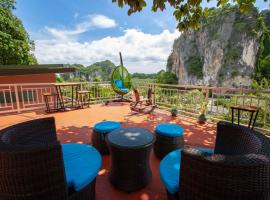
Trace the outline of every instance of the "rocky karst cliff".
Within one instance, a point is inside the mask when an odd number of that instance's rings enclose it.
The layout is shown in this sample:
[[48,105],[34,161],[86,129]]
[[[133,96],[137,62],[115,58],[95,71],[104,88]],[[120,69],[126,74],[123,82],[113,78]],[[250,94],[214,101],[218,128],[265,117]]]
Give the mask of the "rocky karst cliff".
[[172,52],[168,59],[167,70],[175,73],[178,78],[180,84],[210,85],[217,86],[224,86],[233,87],[242,85],[243,86],[249,86],[254,75],[256,67],[257,54],[260,47],[260,41],[262,33],[262,21],[258,12],[255,8],[248,15],[240,14],[235,7],[228,7],[223,9],[212,9],[208,18],[202,20],[202,26],[200,30],[190,30],[180,36],[174,43]]

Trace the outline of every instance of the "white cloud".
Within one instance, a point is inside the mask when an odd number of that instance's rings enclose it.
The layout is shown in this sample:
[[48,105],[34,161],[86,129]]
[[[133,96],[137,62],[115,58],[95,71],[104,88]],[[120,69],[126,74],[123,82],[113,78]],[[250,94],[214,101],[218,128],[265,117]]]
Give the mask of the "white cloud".
[[173,41],[181,34],[177,31],[172,32],[165,30],[159,34],[148,34],[136,29],[127,29],[120,37],[110,37],[110,36],[100,39],[88,42],[80,42],[73,40],[65,41],[54,39],[48,40],[35,40],[36,46],[35,54],[39,62],[44,64],[55,63],[61,63],[65,64],[70,63],[79,63],[87,65],[102,60],[110,60],[119,65],[119,58],[118,51],[122,52],[124,64],[131,73],[138,72],[152,73],[165,68],[167,58],[172,48]]
[[74,29],[63,29],[48,27],[46,25],[45,29],[48,33],[59,40],[63,40],[66,41],[74,39],[77,35],[81,34],[93,29],[103,29],[112,28],[117,26],[117,24],[114,20],[103,15],[88,15],[82,22],[76,25]]
[[111,28],[116,26],[117,25],[115,21],[114,20],[107,17],[103,15],[99,15],[91,16],[90,14],[89,18],[91,18],[91,23],[94,27],[101,28]]

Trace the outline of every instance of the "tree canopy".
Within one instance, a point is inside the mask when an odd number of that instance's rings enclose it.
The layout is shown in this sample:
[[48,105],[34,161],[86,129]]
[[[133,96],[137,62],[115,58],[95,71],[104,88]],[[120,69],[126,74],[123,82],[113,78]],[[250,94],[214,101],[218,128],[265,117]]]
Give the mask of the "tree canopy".
[[168,71],[164,72],[166,71],[162,70],[159,73],[158,71],[157,78],[157,83],[166,84],[176,84],[178,83],[178,79],[177,79],[176,75]]
[[34,42],[30,40],[29,36],[24,27],[20,19],[13,14],[13,10],[15,9],[15,5],[16,1],[14,0],[0,0],[0,63],[5,65],[10,64],[34,64],[38,63],[32,52],[34,49]]
[[[153,0],[152,9],[155,12],[159,10],[163,11],[167,7],[165,6],[170,6],[174,8],[173,14],[178,22],[177,28],[181,31],[184,31],[190,28],[196,29],[200,27],[200,20],[203,16],[207,17],[209,12],[207,7],[202,8],[202,0]],[[123,8],[122,7],[126,5],[129,7],[128,11],[128,15],[131,15],[132,13],[139,12],[147,6],[146,0],[112,0],[112,2],[117,2],[119,7]],[[249,12],[254,6],[256,0],[233,0],[233,2],[237,4],[240,11],[244,13]],[[217,7],[222,7],[230,2],[230,0],[207,0],[207,2],[217,1]],[[266,2],[270,0],[264,0]]]

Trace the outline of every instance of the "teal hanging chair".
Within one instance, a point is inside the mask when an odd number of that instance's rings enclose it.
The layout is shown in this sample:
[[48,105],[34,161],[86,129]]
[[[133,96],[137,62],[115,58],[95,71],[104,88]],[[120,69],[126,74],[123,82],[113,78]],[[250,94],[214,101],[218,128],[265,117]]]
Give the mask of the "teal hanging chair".
[[112,74],[111,79],[111,85],[114,91],[118,94],[123,96],[124,95],[130,92],[132,84],[131,83],[131,77],[127,70],[123,65],[121,53],[120,52],[120,57],[121,65],[115,68]]

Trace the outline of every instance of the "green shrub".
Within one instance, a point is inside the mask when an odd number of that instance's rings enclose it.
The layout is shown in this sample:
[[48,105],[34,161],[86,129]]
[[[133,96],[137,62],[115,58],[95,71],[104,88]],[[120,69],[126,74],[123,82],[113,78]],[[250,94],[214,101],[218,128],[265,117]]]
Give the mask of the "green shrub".
[[176,84],[178,83],[178,79],[177,79],[176,75],[170,72],[166,72],[162,71],[163,72],[158,73],[157,80],[158,83],[165,84]]
[[234,78],[239,75],[239,71],[236,69],[234,69],[231,73],[231,77]]

